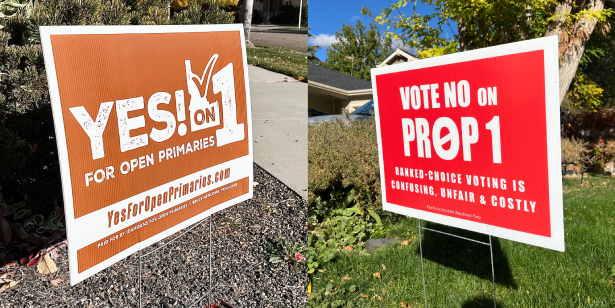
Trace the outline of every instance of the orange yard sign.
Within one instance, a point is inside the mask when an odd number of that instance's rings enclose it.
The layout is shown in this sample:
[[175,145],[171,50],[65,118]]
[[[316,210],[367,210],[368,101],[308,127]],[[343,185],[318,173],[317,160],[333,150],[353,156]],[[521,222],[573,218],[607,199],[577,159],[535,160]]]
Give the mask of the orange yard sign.
[[60,161],[66,217],[71,279],[73,285],[137,251],[215,212],[252,197],[253,168],[250,99],[243,29],[241,25],[191,25],[187,26],[73,26],[41,27],[41,37],[50,91]]

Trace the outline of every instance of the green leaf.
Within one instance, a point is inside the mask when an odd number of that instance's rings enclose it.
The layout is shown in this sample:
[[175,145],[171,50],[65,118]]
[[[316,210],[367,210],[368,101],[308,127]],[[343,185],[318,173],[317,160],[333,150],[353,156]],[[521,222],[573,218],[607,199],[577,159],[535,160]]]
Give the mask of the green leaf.
[[23,228],[20,224],[18,227],[18,233],[20,238],[25,239],[29,238],[30,236]]
[[347,193],[344,199],[344,207],[347,207],[354,199],[356,195],[356,188],[352,188],[350,192]]
[[24,209],[23,209],[15,213],[14,214],[14,218],[15,220],[19,219],[23,217],[27,214],[28,211]]
[[40,226],[44,221],[44,216],[39,214],[34,216],[34,221],[37,226]]
[[58,230],[58,226],[54,224],[50,221],[46,221],[40,226],[46,229],[53,230]]
[[349,208],[345,209],[342,213],[346,216],[350,216],[354,214],[360,215],[361,213],[360,209],[353,207],[354,208]]
[[379,216],[376,212],[371,210],[372,209],[367,208],[367,209],[371,215],[376,221],[377,224],[380,225],[382,224],[381,220]]
[[53,211],[52,211],[47,219],[49,221],[50,221],[58,217],[55,210]]
[[18,202],[20,203],[16,203],[12,205],[13,210],[17,210],[21,208],[26,205],[26,202]]
[[11,227],[8,221],[2,217],[0,217],[0,230],[2,233],[3,237],[3,241],[5,245],[10,241],[12,234]]
[[24,220],[23,225],[25,230],[28,231],[32,229],[36,226],[33,220],[34,219],[29,219],[25,221]]

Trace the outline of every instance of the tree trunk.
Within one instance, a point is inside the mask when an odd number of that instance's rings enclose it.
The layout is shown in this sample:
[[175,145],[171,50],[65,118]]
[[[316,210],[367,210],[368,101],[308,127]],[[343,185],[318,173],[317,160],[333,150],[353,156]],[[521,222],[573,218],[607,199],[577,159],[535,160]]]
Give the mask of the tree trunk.
[[457,20],[458,28],[459,45],[459,49],[461,52],[465,51],[473,49],[470,47],[469,40],[466,33],[466,27],[461,18],[459,18],[458,22]]
[[246,48],[253,48],[254,46],[250,40],[251,23],[252,19],[253,5],[253,1],[255,0],[245,0],[244,5],[243,23],[244,29],[245,41]]
[[[556,6],[555,15],[561,15],[553,21],[548,30],[545,36],[559,35],[559,79],[560,105],[563,100],[575,75],[586,45],[595,27],[597,20],[593,18],[584,18],[578,19],[572,26],[567,26],[565,22],[567,16],[573,8],[573,0],[566,0],[561,2]],[[600,11],[604,10],[604,4],[603,0],[586,0],[579,7],[575,8],[575,11],[587,10]]]

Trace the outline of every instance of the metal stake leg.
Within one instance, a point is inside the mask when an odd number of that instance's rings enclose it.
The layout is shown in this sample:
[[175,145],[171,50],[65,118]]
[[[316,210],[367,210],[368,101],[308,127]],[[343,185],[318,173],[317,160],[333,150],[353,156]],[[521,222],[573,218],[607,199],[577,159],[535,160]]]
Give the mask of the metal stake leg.
[[496,294],[495,296],[496,288],[495,283],[494,268],[494,264],[493,253],[492,244],[491,235],[489,235],[489,242],[491,258],[492,274],[493,290],[493,294],[494,308],[497,308],[496,303]]
[[141,308],[142,306],[142,280],[141,276],[142,272],[142,262],[141,253],[141,249],[139,249],[139,307]]
[[418,218],[419,238],[420,250],[421,260],[421,264],[423,280],[423,285],[425,301],[425,307],[427,307],[427,302],[425,280],[424,269],[422,249],[421,229],[424,229],[443,234],[463,239],[478,243],[485,245],[489,245],[490,249],[491,262],[492,272],[493,294],[494,308],[497,308],[496,299],[496,292],[495,279],[494,268],[493,247],[492,242],[491,235],[489,235],[489,243],[487,243],[460,236],[440,231],[428,228],[421,227],[421,220]]
[[422,271],[422,275],[424,291],[425,307],[427,307],[427,303],[426,290],[425,284],[424,267],[423,262],[422,247],[421,228],[421,221],[419,218],[418,220],[419,234],[420,254]]
[[212,227],[212,218],[210,215],[208,219],[209,221],[209,271],[209,290],[208,307],[210,307],[212,303],[211,299],[212,291],[212,231],[211,233]]

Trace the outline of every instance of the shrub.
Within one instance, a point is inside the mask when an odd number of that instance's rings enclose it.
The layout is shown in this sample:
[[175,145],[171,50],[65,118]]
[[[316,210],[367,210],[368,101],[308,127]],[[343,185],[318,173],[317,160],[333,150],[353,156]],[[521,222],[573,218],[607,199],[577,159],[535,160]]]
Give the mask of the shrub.
[[338,252],[346,252],[363,253],[367,239],[380,237],[385,234],[385,229],[377,214],[371,212],[374,216],[367,215],[362,211],[357,208],[349,208],[347,209],[339,209],[334,211],[320,223],[313,215],[308,218],[308,273],[312,274],[316,269],[321,268],[326,263],[332,260]]
[[377,143],[375,123],[374,119],[353,121],[334,119],[328,122],[320,122],[308,128],[308,171],[309,189],[308,212],[308,266],[310,274],[335,257],[336,253],[343,251],[362,253],[366,239],[383,236],[385,228],[375,209],[381,209],[380,180]]
[[575,172],[575,173],[584,172],[590,167],[592,163],[592,159],[591,150],[588,146],[588,143],[576,138],[572,137],[573,138],[562,138],[561,143],[561,159],[562,163],[575,163],[575,165],[570,165],[566,168]]
[[612,162],[615,158],[615,140],[605,141],[601,139],[597,142],[593,143],[585,142],[579,139],[573,138],[562,138],[561,147],[561,157],[562,163],[575,162],[574,166],[568,166],[567,169],[576,172],[574,173],[584,172],[590,170],[598,172],[603,172],[607,163]]
[[379,167],[377,141],[375,123],[374,119],[352,121],[335,119],[327,122],[320,122],[308,128],[308,159],[309,203],[313,204],[316,197],[320,196],[323,200],[328,200],[333,189],[342,190],[348,193],[351,189],[356,188],[356,194],[354,201],[359,203],[364,207],[381,208],[380,176]]
[[59,238],[64,229],[62,194],[56,143],[45,70],[40,41],[39,26],[52,25],[128,25],[147,24],[151,25],[217,23],[230,23],[233,17],[211,2],[208,10],[202,10],[195,0],[188,1],[189,7],[169,18],[169,0],[44,0],[32,1],[18,0],[28,4],[3,15],[11,17],[0,17],[0,160],[2,170],[0,174],[0,245],[25,241],[37,244],[44,244]]
[[605,109],[598,112],[591,111],[565,116],[562,117],[562,130],[564,136],[570,138],[574,137],[579,139],[583,139],[588,141],[599,142],[599,140],[615,140],[615,109]]
[[610,140],[605,142],[604,140],[600,139],[598,142],[590,144],[591,150],[590,152],[591,156],[590,160],[593,165],[593,169],[598,172],[604,172],[606,164],[613,161],[615,158],[615,140]]

